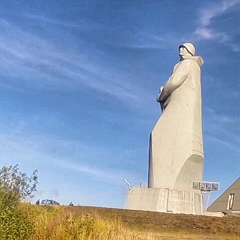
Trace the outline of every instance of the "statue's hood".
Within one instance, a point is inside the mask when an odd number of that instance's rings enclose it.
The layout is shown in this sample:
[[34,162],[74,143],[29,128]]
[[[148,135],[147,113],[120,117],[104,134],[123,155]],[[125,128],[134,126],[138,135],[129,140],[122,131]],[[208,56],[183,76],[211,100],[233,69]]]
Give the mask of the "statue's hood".
[[189,59],[190,59],[196,62],[199,66],[200,68],[202,66],[204,62],[202,58],[203,57],[197,56],[186,56],[182,58],[184,59],[182,60]]

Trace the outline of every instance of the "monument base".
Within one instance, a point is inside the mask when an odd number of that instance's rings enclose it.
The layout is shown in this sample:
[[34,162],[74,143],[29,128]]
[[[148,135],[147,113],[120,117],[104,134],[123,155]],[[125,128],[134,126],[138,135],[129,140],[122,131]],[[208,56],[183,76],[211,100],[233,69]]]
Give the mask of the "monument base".
[[130,190],[125,208],[127,209],[136,210],[163,212],[178,213],[199,215],[203,214],[203,201],[202,194],[198,192],[192,191],[184,191],[165,188],[139,188],[135,187]]

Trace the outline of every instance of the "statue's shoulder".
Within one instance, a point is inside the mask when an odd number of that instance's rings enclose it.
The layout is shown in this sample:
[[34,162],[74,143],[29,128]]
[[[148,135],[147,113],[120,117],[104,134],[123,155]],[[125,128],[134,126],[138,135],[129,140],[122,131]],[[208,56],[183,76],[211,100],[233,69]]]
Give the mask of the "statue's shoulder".
[[199,56],[193,56],[189,57],[185,59],[184,59],[183,63],[184,61],[186,65],[196,65],[196,64],[200,67],[202,66],[204,62],[202,58]]

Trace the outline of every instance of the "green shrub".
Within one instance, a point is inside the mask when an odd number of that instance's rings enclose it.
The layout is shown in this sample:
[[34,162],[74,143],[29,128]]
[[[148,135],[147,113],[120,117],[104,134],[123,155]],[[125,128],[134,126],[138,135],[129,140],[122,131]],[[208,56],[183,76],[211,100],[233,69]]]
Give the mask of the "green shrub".
[[34,226],[33,222],[29,217],[26,211],[23,210],[20,206],[20,202],[22,198],[28,197],[32,197],[32,192],[36,191],[37,178],[36,171],[34,171],[32,176],[28,177],[25,173],[20,173],[19,169],[17,164],[16,166],[4,167],[0,170],[0,240],[25,240],[29,238],[34,232]]
[[15,195],[18,195],[19,199],[23,199],[27,197],[33,197],[33,192],[35,192],[38,181],[37,170],[34,170],[31,176],[27,176],[27,174],[20,171],[18,165],[12,166],[13,165],[9,166],[9,167],[5,166],[0,169],[0,188],[5,189],[9,191]]
[[20,204],[18,196],[17,196],[10,192],[6,190],[0,188],[0,240],[24,240],[26,239],[34,233],[34,228],[33,224],[30,220],[25,212],[20,210]]

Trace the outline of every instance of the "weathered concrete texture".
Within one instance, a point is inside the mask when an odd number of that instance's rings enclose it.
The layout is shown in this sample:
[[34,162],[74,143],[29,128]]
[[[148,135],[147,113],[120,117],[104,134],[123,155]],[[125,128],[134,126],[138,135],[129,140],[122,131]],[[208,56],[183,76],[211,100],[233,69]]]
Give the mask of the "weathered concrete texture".
[[164,212],[179,213],[200,215],[204,212],[202,207],[203,205],[202,195],[197,192],[187,191],[173,190],[165,188],[132,188],[129,192],[127,202],[125,207],[126,209],[139,210],[149,211]]
[[203,214],[203,204],[201,192],[193,190],[193,182],[201,182],[203,174],[203,163],[204,157],[203,150],[202,127],[201,77],[201,67],[203,63],[203,59],[199,56],[195,56],[195,47],[190,43],[185,43],[179,46],[179,50],[180,62],[175,65],[172,74],[164,86],[160,87],[160,92],[157,98],[163,112],[151,133],[150,139],[149,156],[148,188],[134,188],[130,190],[127,203],[125,208],[153,211],[192,214]]
[[190,56],[179,62],[175,67],[171,76],[163,88],[163,92],[160,97],[164,96],[165,100],[161,104],[163,111],[151,134],[150,139],[149,162],[149,173],[148,188],[165,188],[182,190],[191,192],[193,181],[202,181],[203,169],[203,160],[202,119],[201,86],[201,73],[200,68],[203,62],[200,57]]

